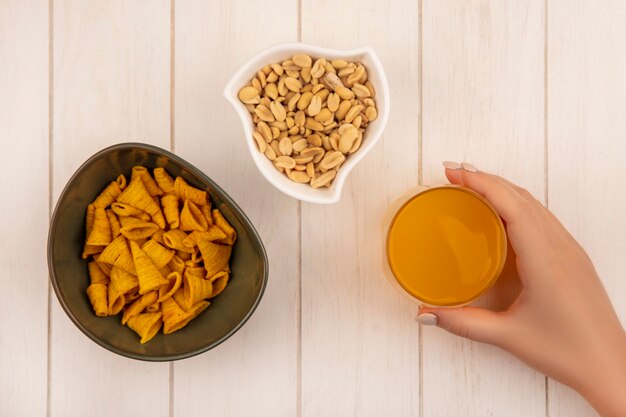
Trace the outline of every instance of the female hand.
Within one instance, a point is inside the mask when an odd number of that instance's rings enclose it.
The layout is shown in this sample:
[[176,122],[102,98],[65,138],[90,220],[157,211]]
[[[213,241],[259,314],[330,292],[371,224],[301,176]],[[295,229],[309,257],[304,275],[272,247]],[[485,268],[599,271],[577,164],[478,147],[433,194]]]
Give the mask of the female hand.
[[477,341],[492,344],[508,351],[532,367],[580,392],[603,416],[626,416],[626,335],[590,259],[583,249],[554,216],[526,190],[500,177],[478,171],[470,164],[445,163],[446,175],[451,183],[465,186],[481,194],[491,202],[506,223],[508,237],[516,256],[517,271],[524,288],[515,302],[503,313],[474,307],[450,308],[421,307],[417,320],[422,324],[435,324],[451,333]]

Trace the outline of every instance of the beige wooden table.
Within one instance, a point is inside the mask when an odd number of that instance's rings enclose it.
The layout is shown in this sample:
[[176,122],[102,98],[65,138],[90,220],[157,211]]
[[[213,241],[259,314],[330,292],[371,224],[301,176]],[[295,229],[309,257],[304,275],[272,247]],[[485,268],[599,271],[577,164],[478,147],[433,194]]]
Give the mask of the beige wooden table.
[[[0,416],[21,416],[418,416],[577,417],[595,415],[574,392],[530,369],[498,349],[454,338],[434,328],[419,329],[414,321],[415,307],[398,295],[383,278],[381,219],[389,202],[416,183],[443,182],[441,160],[465,160],[510,178],[529,189],[556,213],[591,254],[622,319],[626,321],[626,168],[626,1],[543,0],[277,0],[273,1],[127,0],[0,0],[0,292]],[[46,239],[49,215],[64,184],[84,159],[107,145],[128,140],[144,141],[176,152],[220,183],[246,211],[263,237],[271,262],[271,279],[261,306],[244,328],[220,347],[194,358],[174,363],[145,363],[117,356],[92,343],[65,316],[47,282]],[[352,173],[339,204],[322,206],[300,203],[281,194],[260,176],[248,155],[238,118],[220,94],[227,79],[249,56],[274,43],[297,40],[337,48],[371,45],[380,54],[391,85],[392,113],[382,141]]]

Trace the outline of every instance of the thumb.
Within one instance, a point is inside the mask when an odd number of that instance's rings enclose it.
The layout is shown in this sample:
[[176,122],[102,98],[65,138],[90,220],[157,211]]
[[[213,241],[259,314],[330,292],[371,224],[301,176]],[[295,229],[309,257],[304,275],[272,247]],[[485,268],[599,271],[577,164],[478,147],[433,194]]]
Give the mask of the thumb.
[[418,312],[417,321],[421,324],[435,324],[440,327],[453,334],[473,340],[500,346],[506,341],[505,329],[508,327],[502,314],[485,309],[473,307],[449,308],[441,308],[421,307]]

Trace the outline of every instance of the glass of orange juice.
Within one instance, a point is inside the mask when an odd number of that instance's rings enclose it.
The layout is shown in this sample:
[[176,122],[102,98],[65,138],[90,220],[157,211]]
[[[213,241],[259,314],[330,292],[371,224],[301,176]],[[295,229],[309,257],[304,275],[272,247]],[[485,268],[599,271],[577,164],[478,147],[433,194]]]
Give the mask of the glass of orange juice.
[[506,259],[507,243],[505,228],[498,214],[488,201],[470,189],[453,185],[422,188],[396,203],[395,207],[399,207],[391,219],[387,233],[386,252],[388,264],[396,282],[410,295],[425,304],[436,306],[459,306],[469,303],[484,293],[495,283],[503,268]]

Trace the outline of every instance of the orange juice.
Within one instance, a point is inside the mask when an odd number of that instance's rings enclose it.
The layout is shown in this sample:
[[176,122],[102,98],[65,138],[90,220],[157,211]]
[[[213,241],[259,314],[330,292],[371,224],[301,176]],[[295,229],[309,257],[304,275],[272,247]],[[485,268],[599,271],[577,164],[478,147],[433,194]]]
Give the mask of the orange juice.
[[390,225],[387,238],[387,258],[391,269],[398,283],[411,295],[427,304],[441,306],[450,306],[466,304],[485,292],[497,279],[503,267],[506,255],[506,235],[501,219],[492,207],[483,197],[463,187],[445,186],[427,189],[408,200],[397,212]]

